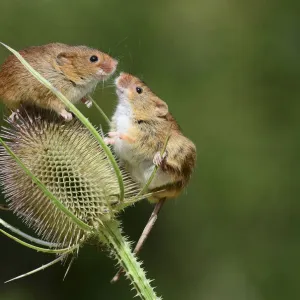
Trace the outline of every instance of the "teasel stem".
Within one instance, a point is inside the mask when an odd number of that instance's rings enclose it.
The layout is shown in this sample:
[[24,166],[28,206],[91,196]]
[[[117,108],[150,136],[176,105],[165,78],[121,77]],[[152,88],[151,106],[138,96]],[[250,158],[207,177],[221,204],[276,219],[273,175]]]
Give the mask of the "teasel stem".
[[91,133],[95,138],[102,148],[106,154],[115,172],[118,181],[120,192],[120,196],[119,194],[120,201],[124,201],[124,185],[122,175],[117,163],[114,157],[109,148],[104,141],[97,130],[95,128],[89,121],[70,101],[57,89],[47,80],[43,77],[33,68],[30,65],[18,52],[7,45],[1,42],[0,43],[15,55],[16,57],[31,74],[42,84],[58,97],[63,103],[82,123]]
[[[133,251],[134,254],[137,255],[141,249],[144,244],[156,221],[157,220],[158,214],[160,211],[165,202],[165,199],[161,199],[155,206],[153,211],[141,235]],[[119,279],[124,269],[120,268],[119,270],[113,278],[112,277],[111,283],[116,283]]]
[[136,256],[132,253],[131,249],[130,244],[122,234],[121,231],[119,222],[115,220],[103,223],[103,226],[99,227],[99,237],[101,241],[108,245],[111,250],[111,254],[115,257],[122,269],[124,269],[126,273],[126,277],[130,279],[134,289],[138,293],[135,295],[144,300],[159,300],[163,298],[157,296],[154,290],[151,285],[151,280],[146,278],[145,272],[141,266],[142,262],[138,262]]

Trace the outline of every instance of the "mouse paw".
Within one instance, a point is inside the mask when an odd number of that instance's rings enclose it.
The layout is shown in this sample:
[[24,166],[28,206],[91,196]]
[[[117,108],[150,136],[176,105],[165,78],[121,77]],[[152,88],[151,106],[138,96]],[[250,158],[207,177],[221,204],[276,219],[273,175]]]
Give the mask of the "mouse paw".
[[162,156],[160,152],[158,152],[156,153],[153,159],[153,164],[157,166],[161,166],[166,160],[166,159],[168,155],[166,150],[163,154]]
[[120,137],[120,134],[117,132],[108,132],[108,137],[106,137],[105,136],[104,141],[107,145],[111,145],[115,144],[116,140]]
[[125,141],[129,143],[134,143],[135,141],[135,139],[134,139],[128,135],[123,133],[115,132],[108,132],[109,139],[110,138],[114,140],[114,142],[119,139]]
[[119,138],[120,137],[120,133],[116,132],[108,132],[108,136],[112,138]]
[[66,111],[67,110],[63,110],[60,114],[60,116],[61,116],[63,117],[65,121],[71,121],[73,117],[71,113]]
[[105,137],[104,140],[105,144],[108,145],[114,145],[115,143],[115,139],[109,138],[110,137]]

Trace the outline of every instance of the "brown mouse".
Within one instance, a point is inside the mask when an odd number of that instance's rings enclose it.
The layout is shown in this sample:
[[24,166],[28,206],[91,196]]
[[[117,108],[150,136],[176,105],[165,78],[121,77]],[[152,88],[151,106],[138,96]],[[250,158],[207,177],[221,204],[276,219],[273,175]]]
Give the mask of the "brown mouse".
[[[88,105],[85,96],[94,90],[98,82],[106,80],[116,69],[118,62],[107,54],[95,49],[90,48],[86,46],[71,46],[60,43],[53,43],[45,45],[30,47],[19,52],[30,65],[68,98],[73,104],[81,100]],[[66,111],[64,104],[48,89],[36,80],[25,68],[14,55],[10,55],[2,65],[0,71],[0,97],[8,108],[14,111],[22,104],[27,105],[33,104],[43,108],[52,109],[60,115],[66,120],[72,120],[72,114]]]
[[[186,137],[182,133],[175,119],[170,113],[168,109],[168,105],[151,91],[141,80],[129,74],[121,73],[116,80],[116,89],[119,100],[117,107],[112,119],[110,137],[106,142],[113,144],[114,150],[134,179],[139,182],[142,187],[146,183],[154,168],[154,164],[160,166],[156,175],[149,187],[149,191],[165,190],[153,196],[150,200],[156,202],[163,198],[172,198],[177,197],[186,185],[191,175],[195,165],[196,155],[196,149],[194,144]],[[160,153],[169,133],[170,137],[165,152],[161,157]]]
[[[109,136],[106,140],[108,144],[112,144],[116,154],[134,179],[143,187],[151,175],[155,166],[159,166],[157,172],[148,189],[151,192],[159,192],[149,199],[151,202],[158,202],[150,219],[136,247],[135,252],[139,251],[155,222],[159,211],[162,205],[166,199],[177,197],[186,186],[194,169],[196,161],[196,148],[192,141],[183,135],[175,119],[170,113],[168,109],[168,105],[151,91],[143,81],[127,73],[121,73],[119,77],[115,80],[117,94],[119,101],[115,112],[112,119]],[[169,139],[165,151],[162,156],[161,154],[166,140],[169,135]],[[112,280],[115,281],[118,279],[118,275]]]

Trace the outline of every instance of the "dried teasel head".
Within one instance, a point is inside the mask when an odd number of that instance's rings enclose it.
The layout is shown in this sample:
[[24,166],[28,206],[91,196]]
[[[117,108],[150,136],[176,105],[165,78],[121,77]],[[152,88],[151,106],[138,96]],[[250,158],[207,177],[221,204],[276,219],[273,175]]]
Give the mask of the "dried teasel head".
[[[68,210],[85,223],[93,227],[97,226],[120,211],[124,207],[119,198],[119,187],[117,177],[104,151],[91,134],[77,119],[67,122],[63,121],[53,113],[38,109],[22,109],[13,122],[8,120],[8,126],[2,127],[2,135],[5,139],[7,144],[26,166]],[[44,239],[62,246],[70,246],[88,238],[87,233],[76,225],[72,220],[57,208],[7,152],[4,148],[0,148],[0,178],[6,200],[10,209],[23,219],[27,225],[35,229],[36,233]],[[125,193],[124,202],[130,202],[139,193],[139,188],[124,171],[122,171]]]

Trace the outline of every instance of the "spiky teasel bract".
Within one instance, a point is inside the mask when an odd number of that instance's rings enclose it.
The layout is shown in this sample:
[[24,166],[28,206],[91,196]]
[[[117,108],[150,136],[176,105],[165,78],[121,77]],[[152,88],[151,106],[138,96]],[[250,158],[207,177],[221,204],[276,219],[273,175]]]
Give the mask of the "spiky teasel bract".
[[[76,118],[67,123],[61,120],[53,113],[44,110],[32,109],[21,109],[14,121],[8,121],[9,125],[2,128],[2,136],[6,139],[7,144],[30,170],[64,206],[79,219],[92,227],[100,226],[103,221],[109,219],[123,208],[125,203],[138,194],[139,188],[123,170],[122,173],[125,191],[125,199],[119,199],[119,187],[116,175],[104,151],[91,134]],[[56,243],[61,247],[73,245],[88,238],[87,233],[76,225],[73,221],[54,205],[50,200],[32,181],[24,172],[17,163],[2,147],[0,153],[0,174],[4,194],[9,206],[17,215],[22,217],[29,226],[34,228],[39,236],[48,241]]]

